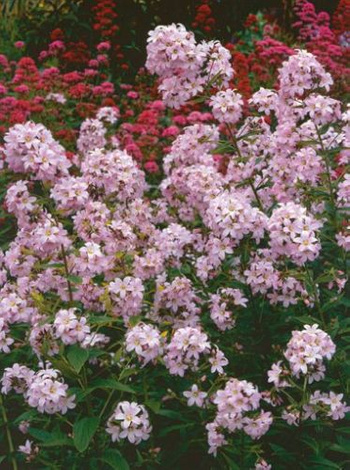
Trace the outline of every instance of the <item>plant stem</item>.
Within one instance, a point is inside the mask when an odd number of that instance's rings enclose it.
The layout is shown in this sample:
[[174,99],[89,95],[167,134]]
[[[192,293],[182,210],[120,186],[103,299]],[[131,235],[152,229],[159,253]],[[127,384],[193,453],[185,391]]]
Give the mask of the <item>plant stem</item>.
[[10,430],[9,425],[9,423],[6,412],[1,392],[0,394],[0,404],[2,411],[2,415],[6,431],[9,449],[10,451],[13,470],[18,470],[18,468],[16,460],[14,453],[14,447]]
[[249,181],[250,186],[253,192],[255,197],[260,210],[263,212],[264,212],[264,209],[259,196],[257,190],[254,186],[253,182],[251,181]]
[[318,136],[322,151],[324,154],[324,159],[326,167],[326,171],[327,179],[329,187],[330,195],[332,203],[335,211],[336,209],[336,200],[333,188],[331,176],[331,170],[326,153],[327,153],[326,149],[324,145],[320,131],[316,124],[315,123],[316,131]]
[[[226,126],[228,130],[229,134],[237,152],[237,153],[241,160],[243,159],[243,156],[239,147],[237,140],[233,134],[232,130],[229,124],[227,123],[226,122]],[[260,210],[264,213],[264,209],[260,198],[258,194],[257,190],[254,186],[253,182],[249,179],[249,184],[254,194],[255,198]]]
[[71,304],[73,301],[73,297],[72,286],[70,281],[68,278],[69,274],[68,263],[64,247],[61,244],[61,251],[63,259],[65,272],[68,287],[69,297]]
[[111,392],[110,392],[106,401],[99,415],[99,418],[102,418],[103,415],[113,395],[115,391],[116,390],[111,390]]
[[327,325],[324,313],[322,310],[318,294],[317,286],[315,284],[313,276],[310,272],[308,268],[306,266],[306,273],[308,277],[309,282],[312,288],[314,300],[317,309],[321,319],[323,326],[324,329],[326,329]]

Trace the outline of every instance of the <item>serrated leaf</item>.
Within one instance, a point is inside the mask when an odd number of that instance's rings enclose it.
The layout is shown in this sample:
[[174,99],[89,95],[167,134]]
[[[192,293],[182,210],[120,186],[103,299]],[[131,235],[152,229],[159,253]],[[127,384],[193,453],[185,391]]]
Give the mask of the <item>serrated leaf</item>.
[[100,420],[96,417],[87,417],[80,420],[74,424],[73,429],[73,433],[74,437],[73,438],[74,444],[76,448],[79,452],[84,452],[88,447],[92,439],[98,428]]

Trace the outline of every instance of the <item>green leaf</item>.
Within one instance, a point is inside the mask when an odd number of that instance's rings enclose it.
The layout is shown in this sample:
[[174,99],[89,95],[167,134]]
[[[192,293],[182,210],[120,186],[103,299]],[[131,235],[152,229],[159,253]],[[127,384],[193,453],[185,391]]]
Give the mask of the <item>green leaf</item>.
[[319,445],[318,441],[310,436],[306,436],[300,440],[305,443],[308,447],[312,449],[316,455],[318,455],[320,451]]
[[22,421],[26,421],[26,420],[30,421],[34,419],[33,418],[37,416],[38,412],[35,410],[30,410],[23,413],[17,417],[13,420],[13,423],[17,425]]
[[128,393],[137,393],[134,389],[129,386],[117,381],[118,380],[112,379],[99,379],[92,382],[90,388],[89,386],[88,393],[89,393],[98,388],[105,389],[112,389],[117,390]]
[[47,431],[40,429],[30,427],[28,431],[29,434],[36,439],[43,442],[48,441],[53,438],[53,434]]
[[350,298],[343,297],[341,300],[341,304],[346,305],[344,306],[350,307]]
[[294,318],[287,319],[290,321],[294,323],[308,324],[319,323],[319,319],[306,315],[304,315],[299,317],[295,316]]
[[134,327],[135,326],[141,321],[142,317],[143,316],[140,315],[136,316],[131,316],[129,319],[129,323],[131,327]]
[[333,468],[331,469],[341,470],[341,466],[340,468],[338,465],[327,459],[322,457],[315,457],[308,461],[308,463],[309,463],[318,465],[319,466],[314,468],[322,469]]
[[40,441],[40,446],[45,447],[69,446],[73,445],[73,441],[67,435],[60,432],[49,432],[41,429],[29,427],[28,433],[37,440]]
[[340,436],[339,435],[337,439],[338,443],[331,446],[330,449],[336,452],[342,453],[345,454],[350,454],[350,444],[349,439],[345,439],[344,437]]
[[116,470],[129,470],[130,468],[128,463],[118,450],[114,449],[109,449],[104,452],[104,453],[100,460],[106,463],[112,468]]
[[114,323],[119,320],[109,316],[105,315],[106,316],[90,316],[89,319],[89,323],[90,325],[97,324],[107,324]]
[[350,434],[350,427],[340,427],[335,430],[338,432],[344,433],[346,434]]
[[71,368],[67,362],[61,359],[58,359],[54,357],[50,357],[50,361],[54,367],[56,369],[60,370],[64,376],[76,380],[79,376],[76,371]]
[[42,263],[41,268],[45,269],[54,268],[64,268],[64,264],[62,263],[50,263],[48,264],[43,264]]
[[240,466],[235,463],[227,454],[223,452],[222,455],[224,459],[228,465],[227,469],[228,467],[231,470],[240,470]]
[[62,436],[60,437],[54,437],[51,439],[42,443],[41,446],[42,447],[56,447],[69,446],[73,446],[73,440],[66,436]]
[[100,420],[96,417],[87,417],[80,420],[74,424],[73,429],[74,438],[73,438],[76,449],[80,452],[84,452],[88,447],[90,442],[98,428]]
[[85,349],[83,349],[77,345],[75,345],[70,347],[68,352],[67,355],[69,362],[77,373],[79,373],[86,361],[88,360],[89,356],[89,352]]
[[[123,380],[133,375],[136,375],[138,373],[136,369],[135,371],[135,368],[125,368],[121,373],[119,379],[122,380]],[[117,355],[115,359],[116,361],[117,359]]]
[[335,444],[331,446],[330,449],[331,450],[335,452],[346,454],[350,454],[350,449],[348,445],[348,447],[344,447],[338,444]]
[[82,284],[83,280],[80,276],[73,275],[69,275],[65,278],[71,282],[75,284]]
[[155,413],[157,414],[159,411],[161,406],[161,402],[159,401],[153,400],[149,400],[145,402],[146,407],[150,409]]
[[163,410],[159,410],[156,414],[172,419],[183,421],[187,421],[183,418],[183,414],[182,413],[171,410],[165,409],[161,409]]
[[174,425],[162,428],[159,432],[159,437],[162,437],[174,431],[179,431],[179,430],[187,428],[192,427],[196,424],[194,423],[184,423],[182,424]]

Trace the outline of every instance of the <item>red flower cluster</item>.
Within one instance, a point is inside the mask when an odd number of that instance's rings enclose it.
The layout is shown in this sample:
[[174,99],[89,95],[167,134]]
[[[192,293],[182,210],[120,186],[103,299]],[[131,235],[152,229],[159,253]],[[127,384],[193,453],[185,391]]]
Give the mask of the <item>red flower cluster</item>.
[[[124,125],[116,125],[112,131],[121,143],[148,172],[159,172],[160,157],[185,125],[197,122],[202,122],[212,118],[210,113],[195,112],[195,107],[189,105],[180,110],[173,116],[159,99],[155,82],[143,69],[137,77],[134,85],[122,85],[117,95],[114,84],[105,79],[110,75],[109,61],[105,53],[109,51],[109,41],[104,41],[98,45],[95,55],[86,65],[75,70],[66,71],[73,66],[64,39],[64,33],[57,28],[51,35],[51,42],[47,50],[40,53],[41,65],[39,69],[35,60],[24,56],[17,62],[8,60],[6,56],[0,54],[0,137],[15,123],[23,123],[30,119],[44,123],[61,143],[74,152],[77,131],[84,119],[95,118],[99,109],[103,107],[120,108]],[[49,59],[55,57],[58,67],[51,67]]]
[[[345,47],[350,47],[350,4],[349,0],[340,0],[337,8],[333,15],[332,20],[334,34],[337,36],[341,44]],[[344,44],[342,43],[344,40]]]
[[350,90],[349,84],[350,70],[348,66],[350,57],[349,36],[349,16],[350,10],[348,1],[340,2],[334,17],[336,26],[336,31],[332,30],[328,13],[324,12],[317,13],[313,4],[306,0],[297,0],[295,6],[295,12],[298,20],[293,26],[298,29],[298,38],[305,43],[307,50],[314,54],[318,59],[328,70],[332,75],[336,83],[336,91],[341,94]]
[[215,18],[213,16],[212,10],[209,4],[211,0],[202,0],[200,4],[196,8],[196,15],[192,23],[192,27],[201,31],[207,34],[212,34],[216,24]]
[[61,29],[57,28],[51,32],[50,37],[51,41],[47,50],[41,51],[39,58],[43,61],[51,57],[55,57],[59,62],[60,68],[66,70],[71,70],[86,67],[91,57],[91,53],[87,44],[81,40],[76,42],[66,41],[64,32]]
[[111,55],[119,61],[123,70],[128,70],[129,66],[124,60],[124,55],[121,46],[117,40],[117,34],[120,29],[117,18],[120,15],[116,12],[117,2],[113,0],[96,0],[96,3],[92,10],[95,14],[94,18],[93,29],[99,33],[102,41],[108,41],[111,47]]
[[249,14],[247,17],[246,22],[245,20],[244,26],[245,28],[249,28],[253,27],[256,28],[257,20],[257,16],[254,14]]
[[298,20],[292,25],[296,28],[299,43],[290,45],[278,24],[265,15],[263,29],[259,23],[259,15],[248,15],[245,25],[245,32],[240,35],[241,39],[235,44],[225,45],[231,52],[235,72],[235,76],[232,82],[232,86],[238,89],[244,96],[249,97],[251,93],[261,86],[277,86],[277,70],[286,59],[295,52],[295,48],[305,48],[316,56],[332,75],[335,81],[332,93],[340,96],[349,91],[350,59],[350,39],[349,35],[350,13],[350,4],[348,0],[341,0],[333,18],[335,29],[331,28],[329,15],[325,12],[316,12],[314,5],[307,0],[296,0],[295,13]]
[[84,65],[90,60],[91,54],[88,47],[86,43],[82,41],[72,42],[68,43],[66,49],[62,55],[62,59],[63,63],[68,64],[71,66],[77,67],[79,68]]
[[256,41],[254,52],[249,55],[248,59],[251,71],[254,75],[256,82],[261,83],[267,83],[274,86],[278,69],[284,60],[294,53],[293,49],[289,47],[284,43],[268,36],[260,41]]
[[235,74],[231,83],[232,87],[238,90],[244,97],[248,98],[252,95],[252,90],[250,82],[249,75],[250,68],[248,59],[242,52],[238,51],[233,43],[229,43],[224,46],[231,51],[232,59],[232,63]]
[[95,21],[93,26],[94,30],[99,32],[104,39],[108,39],[112,37],[119,31],[119,27],[117,23],[116,19],[118,15],[115,10],[116,6],[116,2],[113,0],[96,0],[96,5],[92,9],[95,14]]

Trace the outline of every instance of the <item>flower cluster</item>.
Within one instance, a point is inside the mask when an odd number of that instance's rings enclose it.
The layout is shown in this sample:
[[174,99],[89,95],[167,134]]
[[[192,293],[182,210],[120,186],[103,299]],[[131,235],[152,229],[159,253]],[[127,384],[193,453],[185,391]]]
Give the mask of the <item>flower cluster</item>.
[[[36,409],[35,419],[64,444],[79,443],[79,432],[87,420],[103,443],[97,415],[113,441],[123,441],[122,453],[129,443],[138,445],[152,437],[156,443],[178,426],[197,450],[197,439],[202,451],[204,425],[208,433],[209,453],[218,457],[218,465],[225,468],[226,451],[236,452],[239,433],[245,441],[242,468],[270,468],[262,456],[278,460],[265,435],[271,426],[280,437],[280,427],[274,423],[275,416],[295,425],[302,419],[341,420],[348,410],[343,398],[343,383],[330,367],[326,378],[325,362],[335,355],[335,343],[341,352],[348,326],[346,310],[349,238],[347,207],[349,203],[349,110],[343,110],[340,102],[323,93],[330,89],[332,78],[316,57],[305,51],[294,51],[280,67],[278,89],[260,88],[246,103],[230,84],[229,52],[216,42],[198,43],[182,24],[156,28],[150,35],[147,67],[161,78],[165,102],[179,106],[186,103],[186,110],[173,111],[172,120],[166,120],[165,105],[157,99],[147,103],[138,116],[128,113],[127,102],[117,107],[110,99],[89,110],[67,150],[45,126],[30,121],[12,126],[5,135],[3,147],[4,219],[9,225],[9,237],[0,254],[0,346],[4,359],[2,390],[9,403]],[[148,443],[143,443],[136,457],[162,463],[168,454],[162,447],[143,452]],[[154,164],[159,151],[164,153],[162,167],[154,166],[147,176],[142,167],[143,151]],[[46,106],[68,106],[68,96],[49,96]],[[300,331],[292,330],[307,317],[323,325],[322,330],[315,324]],[[80,75],[69,71],[64,79],[74,87],[82,82]],[[195,110],[186,101],[200,92],[202,105]],[[24,444],[22,451],[35,460],[35,443]],[[140,88],[126,88],[128,99],[137,101]],[[47,80],[55,82],[58,72],[44,70]],[[107,43],[98,45],[102,55],[110,49]],[[50,453],[50,440],[38,452]],[[284,339],[292,331],[292,336],[282,354]],[[67,422],[54,415],[70,412]],[[107,82],[97,93],[113,89]],[[62,50],[59,38],[51,50]],[[119,455],[112,449],[106,449],[106,456]],[[29,78],[37,73],[27,66]],[[300,443],[309,431],[304,427]],[[83,416],[87,407],[92,416]],[[128,393],[134,401],[124,401]]]
[[53,414],[58,413],[65,414],[68,410],[72,409],[76,406],[75,401],[75,395],[70,395],[67,393],[68,389],[68,385],[64,383],[60,377],[59,371],[49,368],[40,370],[35,372],[22,365],[16,363],[11,367],[5,369],[4,374],[1,380],[2,386],[2,393],[8,394],[12,389],[17,393],[22,394],[28,405],[36,409],[41,413]]
[[291,368],[292,374],[298,377],[300,373],[305,374],[310,374],[310,379],[313,379],[322,368],[322,364],[323,358],[331,359],[335,352],[335,345],[329,336],[315,324],[311,326],[307,325],[305,326],[303,331],[294,331],[292,334],[292,338],[287,345],[285,356],[289,363]]
[[227,383],[224,389],[217,391],[215,396],[213,402],[217,407],[217,412],[215,420],[211,423],[207,424],[206,428],[208,432],[209,453],[216,455],[218,449],[227,443],[223,431],[225,430],[231,433],[241,429],[248,435],[254,439],[258,439],[268,431],[273,421],[271,413],[267,412],[257,412],[261,399],[261,395],[256,387],[251,383],[244,380],[230,379]]
[[242,110],[243,102],[241,95],[230,89],[224,91],[220,91],[216,94],[210,99],[210,104],[214,118],[218,120],[220,123],[224,123],[235,124],[240,118],[242,114]]
[[140,279],[128,276],[123,279],[117,278],[109,284],[108,290],[113,303],[112,311],[114,315],[121,315],[124,319],[128,319],[130,316],[134,316],[139,314],[141,310],[142,304],[144,287]]
[[238,309],[235,308],[239,306],[246,308],[248,300],[242,293],[239,289],[223,288],[216,293],[211,295],[211,299],[210,314],[211,318],[219,329],[223,331],[227,329],[231,329],[235,324],[235,318],[233,315],[234,311]]
[[162,355],[164,342],[158,329],[149,325],[140,323],[128,331],[125,337],[125,341],[126,351],[129,352],[133,351],[141,362],[145,364],[156,359]]
[[197,44],[193,33],[187,31],[183,25],[173,24],[169,26],[158,26],[149,33],[146,66],[149,71],[158,75],[161,79],[160,89],[164,102],[169,106],[177,108],[203,91],[212,79],[219,78],[224,85],[232,78],[233,72],[230,62],[230,53],[218,42],[213,41]]
[[268,223],[268,228],[270,236],[270,244],[271,248],[276,255],[289,257],[297,264],[302,264],[309,260],[314,260],[318,255],[321,247],[319,241],[316,237],[317,231],[321,226],[321,223],[308,214],[305,208],[292,202],[280,205],[273,213]]
[[136,445],[140,443],[141,441],[149,439],[152,428],[149,421],[149,416],[147,411],[143,405],[140,405],[135,402],[124,401],[119,403],[113,413],[110,417],[107,424],[107,431],[111,436],[113,442],[122,440],[127,438],[129,442]]
[[186,327],[177,330],[166,348],[166,353],[164,357],[165,364],[171,374],[178,375],[183,377],[187,369],[195,370],[198,366],[201,356],[210,352],[210,344],[207,335],[196,328]]
[[[345,92],[349,90],[349,86],[345,77],[349,77],[349,69],[348,65],[349,51],[346,27],[346,23],[349,17],[349,9],[346,2],[340,2],[332,20],[326,11],[317,12],[313,3],[307,0],[298,0],[295,4],[294,9],[297,19],[293,26],[297,31],[300,40],[305,43],[307,48],[332,74],[336,82],[335,90],[341,90]],[[331,24],[331,23],[333,23],[333,30]]]
[[23,125],[19,124],[13,127],[6,135],[4,149],[5,160],[8,164],[10,169],[18,173],[30,172],[35,175],[35,178],[44,181],[55,181],[60,177],[68,175],[68,169],[71,165],[62,146],[58,142],[54,140],[51,132],[41,124],[36,124],[31,121]]
[[53,323],[56,335],[57,338],[61,339],[64,344],[68,344],[83,343],[90,332],[90,327],[86,324],[88,320],[84,317],[78,318],[73,308],[68,310],[59,310],[56,315]]

